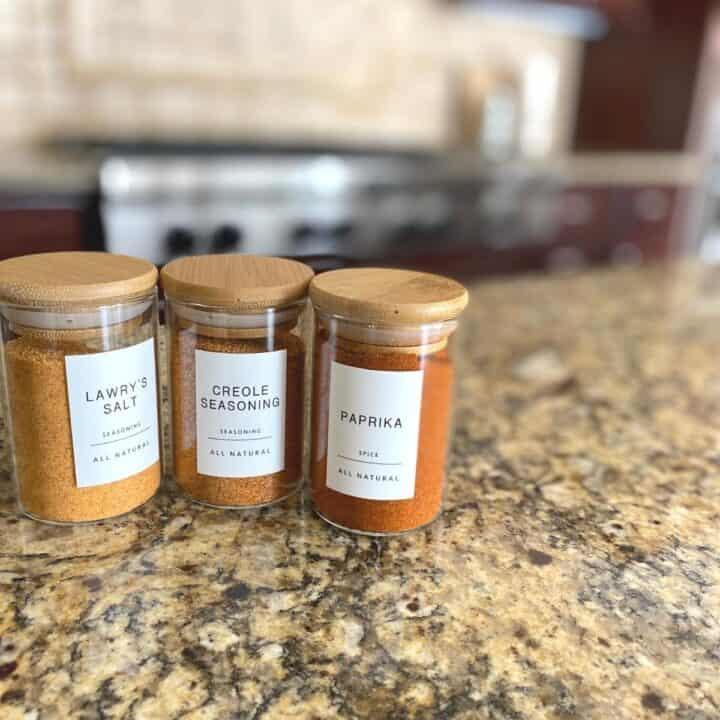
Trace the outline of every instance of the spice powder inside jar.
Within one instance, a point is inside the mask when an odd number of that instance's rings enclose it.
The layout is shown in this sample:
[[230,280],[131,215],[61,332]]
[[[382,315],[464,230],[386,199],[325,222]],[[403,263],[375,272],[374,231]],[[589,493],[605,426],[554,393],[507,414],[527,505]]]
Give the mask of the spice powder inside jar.
[[256,507],[277,502],[296,491],[302,476],[305,369],[305,347],[302,318],[306,288],[313,274],[310,268],[294,261],[250,256],[206,256],[173,261],[162,273],[169,306],[173,473],[178,486],[197,502],[220,507]]
[[[0,286],[5,303],[2,309],[7,408],[19,502],[23,510],[34,518],[57,523],[87,522],[121,515],[143,504],[155,494],[161,479],[154,342],[156,323],[155,268],[145,261],[96,253],[58,253],[0,262]],[[97,374],[121,357],[127,376]],[[22,289],[16,286],[19,277],[26,278]],[[80,373],[73,373],[74,363],[80,363]]]
[[313,280],[310,293],[316,312],[316,330],[313,409],[312,492],[313,506],[324,519],[344,529],[371,534],[391,534],[419,528],[433,521],[441,511],[450,423],[453,367],[449,344],[458,316],[468,300],[465,288],[451,280],[422,273],[382,269],[354,269],[330,272]]

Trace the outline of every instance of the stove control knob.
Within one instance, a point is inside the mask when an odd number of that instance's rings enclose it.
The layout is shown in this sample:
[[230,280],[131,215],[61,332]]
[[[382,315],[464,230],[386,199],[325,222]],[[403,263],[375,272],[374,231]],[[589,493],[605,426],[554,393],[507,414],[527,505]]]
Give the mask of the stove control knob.
[[167,251],[170,255],[175,256],[190,253],[193,249],[195,239],[193,233],[188,229],[180,227],[174,227],[167,232],[165,242]]
[[217,228],[212,235],[212,252],[221,253],[236,252],[240,250],[243,238],[242,232],[238,227],[228,224],[224,224]]

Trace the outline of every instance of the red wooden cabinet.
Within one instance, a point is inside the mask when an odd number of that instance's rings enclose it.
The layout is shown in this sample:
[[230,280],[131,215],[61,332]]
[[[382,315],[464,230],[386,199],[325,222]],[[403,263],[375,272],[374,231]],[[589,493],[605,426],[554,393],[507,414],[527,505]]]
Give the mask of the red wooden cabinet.
[[66,250],[78,250],[83,248],[83,220],[81,210],[65,208],[9,208],[3,209],[0,205],[0,259],[32,253]]

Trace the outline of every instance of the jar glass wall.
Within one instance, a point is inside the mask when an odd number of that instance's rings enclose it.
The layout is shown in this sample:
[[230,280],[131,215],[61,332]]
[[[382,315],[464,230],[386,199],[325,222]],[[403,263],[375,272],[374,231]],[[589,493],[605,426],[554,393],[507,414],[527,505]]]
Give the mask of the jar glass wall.
[[154,288],[141,296],[113,304],[71,308],[37,307],[7,303],[0,305],[6,409],[14,477],[21,509],[32,518],[57,523],[71,523],[93,521],[120,515],[139,507],[155,494],[161,477],[156,362],[157,296]]
[[195,501],[214,506],[243,508],[263,506],[278,502],[297,491],[303,476],[303,432],[305,412],[305,358],[306,354],[305,299],[252,312],[239,312],[223,306],[218,307],[168,298],[168,353],[171,411],[172,472],[178,487]]

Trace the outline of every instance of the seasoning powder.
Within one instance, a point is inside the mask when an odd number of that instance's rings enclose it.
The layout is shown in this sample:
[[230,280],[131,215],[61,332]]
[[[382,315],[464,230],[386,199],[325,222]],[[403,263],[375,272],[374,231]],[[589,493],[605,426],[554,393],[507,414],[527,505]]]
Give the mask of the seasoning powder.
[[[25,511],[36,518],[58,522],[77,522],[97,520],[123,514],[141,505],[153,496],[158,488],[161,472],[158,451],[154,450],[156,460],[140,471],[118,481],[84,487],[78,486],[67,378],[67,360],[76,356],[97,355],[110,338],[113,347],[127,347],[149,338],[137,322],[129,322],[113,328],[112,339],[98,331],[70,332],[40,331],[15,327],[16,336],[7,342],[5,351],[9,409],[20,503]],[[155,425],[145,433],[150,439],[142,438],[123,443],[123,451],[135,452],[141,443],[153,443],[157,449],[157,422],[155,414]],[[98,447],[97,455],[115,452],[116,448]],[[151,402],[156,406],[154,377],[151,386],[144,391],[154,393]],[[82,340],[67,339],[78,335],[84,336]],[[114,378],[108,378],[108,385],[112,386]],[[122,425],[122,410],[117,417]]]
[[[208,505],[238,507],[263,505],[277,501],[293,493],[301,476],[304,361],[305,355],[303,342],[288,326],[276,328],[274,333],[264,337],[232,337],[252,333],[192,324],[175,317],[171,336],[172,430],[174,469],[177,484],[193,498]],[[256,443],[245,443],[239,438],[228,438],[227,449],[220,450],[237,470],[234,476],[220,476],[202,473],[198,462],[197,387],[197,351],[235,355],[252,355],[262,363],[262,354],[285,351],[286,365],[284,408],[285,415],[284,438],[284,457],[280,471],[249,477],[237,477],[249,453],[255,452]],[[241,417],[245,407],[264,400],[248,400],[239,392],[225,399],[225,404]],[[248,377],[246,387],[252,388],[253,377]],[[204,403],[210,400],[220,401],[212,397],[199,400]]]
[[[429,347],[430,353],[421,349],[388,348],[350,341],[339,337],[332,338],[326,328],[320,327],[316,335],[315,359],[314,418],[313,437],[315,441],[312,468],[313,504],[322,516],[343,527],[373,533],[395,533],[417,528],[431,522],[440,512],[444,483],[453,370],[446,341]],[[330,366],[333,361],[349,367],[396,372],[422,371],[422,383],[414,490],[412,498],[399,500],[367,499],[335,491],[327,484],[327,451],[328,421],[337,422],[329,413],[329,383],[319,379],[330,377]],[[370,464],[359,467],[350,462],[347,471],[353,473],[392,474],[393,468]]]

